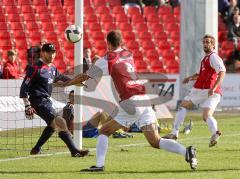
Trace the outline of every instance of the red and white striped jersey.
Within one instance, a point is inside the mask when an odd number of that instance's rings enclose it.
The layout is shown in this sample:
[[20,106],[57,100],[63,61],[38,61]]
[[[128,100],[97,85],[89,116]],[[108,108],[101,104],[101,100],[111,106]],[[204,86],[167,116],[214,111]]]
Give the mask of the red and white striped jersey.
[[128,99],[133,96],[136,95],[145,94],[145,86],[140,83],[137,80],[133,58],[132,53],[128,50],[120,48],[118,48],[118,49],[112,52],[112,51],[107,52],[106,56],[105,57],[98,60],[95,64],[98,67],[103,71],[103,74],[109,74],[112,78],[115,87],[119,95],[121,101]]
[[[225,73],[226,69],[221,58],[214,52],[211,52],[202,59],[200,67],[199,75],[194,85],[195,88],[200,89],[211,89],[215,83],[217,79],[218,75],[219,72],[224,71]],[[216,90],[215,92],[221,94],[221,86],[219,86]]]

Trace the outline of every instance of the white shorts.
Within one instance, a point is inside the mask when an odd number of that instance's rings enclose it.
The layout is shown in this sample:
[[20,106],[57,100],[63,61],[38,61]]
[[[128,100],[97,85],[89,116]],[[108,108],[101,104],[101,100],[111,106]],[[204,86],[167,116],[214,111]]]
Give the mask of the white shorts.
[[215,110],[217,106],[220,101],[221,97],[221,95],[217,93],[214,93],[212,96],[208,97],[208,93],[209,89],[200,89],[192,88],[190,92],[183,100],[192,101],[193,104],[198,105],[200,104],[200,107],[203,108],[209,108],[213,110],[213,111]]
[[151,106],[143,106],[138,107],[137,104],[139,104],[141,100],[149,100],[149,96],[147,95],[135,95],[128,99],[121,102],[120,103],[119,110],[116,116],[112,116],[114,120],[123,126],[124,126],[128,128],[129,127],[134,123],[135,123],[140,127],[141,127],[152,124],[157,122],[155,113]]

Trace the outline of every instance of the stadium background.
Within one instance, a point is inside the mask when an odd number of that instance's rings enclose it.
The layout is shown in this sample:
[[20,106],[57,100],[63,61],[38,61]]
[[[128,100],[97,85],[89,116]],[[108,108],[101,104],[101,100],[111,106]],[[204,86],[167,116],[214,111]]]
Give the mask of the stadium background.
[[[106,52],[106,45],[105,36],[108,31],[114,29],[118,29],[122,32],[124,43],[133,53],[137,72],[148,72],[163,73],[170,79],[175,79],[174,85],[175,89],[174,99],[167,106],[171,109],[175,109],[181,87],[178,81],[185,76],[186,72],[179,76],[180,68],[180,30],[181,8],[180,6],[173,7],[168,4],[157,6],[143,6],[142,11],[136,7],[132,7],[125,11],[120,0],[84,0],[84,27],[83,46],[91,48],[94,54],[101,56]],[[75,13],[74,0],[12,0],[1,0],[0,15],[0,52],[2,56],[2,62],[6,59],[7,50],[13,49],[17,50],[19,67],[23,73],[28,62],[27,57],[27,49],[40,45],[45,42],[50,42],[54,43],[57,49],[57,54],[54,63],[61,72],[69,72],[74,66],[74,45],[66,41],[64,35],[64,31],[68,25],[74,24],[74,17]],[[4,142],[2,146],[8,148],[8,137],[13,138],[17,136],[21,138],[19,146],[26,148],[23,144],[24,138],[28,138],[29,132],[28,130],[25,135],[24,129],[40,126],[44,126],[44,122],[40,119],[31,121],[24,120],[24,107],[20,99],[18,99],[20,80],[0,80],[0,120],[1,129],[5,131],[11,130],[10,134],[3,133],[2,138]],[[235,80],[239,77],[235,74],[227,75],[224,85],[225,94],[223,104],[227,107],[239,107],[239,95],[238,91],[240,84]],[[220,16],[218,16],[218,36],[219,46],[218,50],[221,57],[224,59],[234,50],[233,42],[227,40],[227,28]],[[192,66],[185,64],[182,69],[196,69],[198,65]],[[63,104],[56,101],[55,104],[58,109],[62,108]],[[30,131],[31,144],[35,140]],[[16,148],[16,140],[9,146]],[[18,128],[23,129],[19,134],[14,130]],[[62,103],[67,96],[60,96]],[[62,92],[56,91],[55,96],[59,96]],[[40,128],[39,133],[43,130]],[[200,40],[196,42],[200,44]]]

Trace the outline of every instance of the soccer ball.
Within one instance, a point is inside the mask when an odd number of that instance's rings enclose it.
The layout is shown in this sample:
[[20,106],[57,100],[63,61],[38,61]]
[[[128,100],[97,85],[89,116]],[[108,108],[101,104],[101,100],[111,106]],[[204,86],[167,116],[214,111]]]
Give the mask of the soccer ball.
[[66,40],[72,43],[74,43],[79,42],[82,38],[82,31],[80,27],[76,25],[72,25],[68,26],[65,30],[65,36]]

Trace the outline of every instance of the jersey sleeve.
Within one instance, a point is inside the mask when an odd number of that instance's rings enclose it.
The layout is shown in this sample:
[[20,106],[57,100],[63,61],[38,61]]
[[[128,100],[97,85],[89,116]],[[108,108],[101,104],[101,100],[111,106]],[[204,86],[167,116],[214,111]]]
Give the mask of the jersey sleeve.
[[66,81],[70,79],[69,77],[61,73],[57,70],[57,67],[56,69],[56,76],[54,80],[54,82],[61,80],[62,81]]
[[89,69],[86,73],[89,77],[94,78],[92,79],[98,78],[104,75],[108,75],[109,74],[108,69],[108,65],[106,57],[102,57],[104,58],[101,58],[98,60],[97,61],[94,65],[91,65]]
[[226,72],[226,69],[222,59],[215,53],[213,53],[210,57],[210,64],[213,69],[216,69],[214,70],[218,73],[222,71],[222,72]]
[[20,90],[20,98],[26,98],[28,97],[29,87],[33,82],[35,79],[36,81],[38,71],[38,67],[37,66],[31,67],[33,66],[28,66],[27,68],[26,75],[21,85]]

